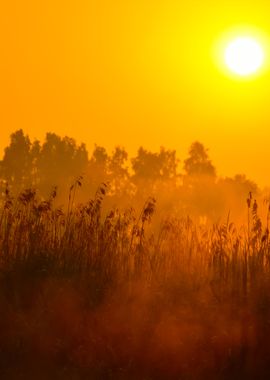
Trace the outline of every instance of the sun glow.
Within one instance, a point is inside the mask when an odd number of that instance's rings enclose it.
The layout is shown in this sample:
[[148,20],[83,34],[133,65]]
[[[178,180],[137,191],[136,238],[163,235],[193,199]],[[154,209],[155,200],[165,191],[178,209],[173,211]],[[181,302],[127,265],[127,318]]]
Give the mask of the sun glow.
[[225,50],[225,61],[228,68],[234,73],[241,76],[247,76],[256,73],[262,66],[264,62],[264,52],[262,47],[255,39],[248,37],[238,37],[228,44],[227,48]]

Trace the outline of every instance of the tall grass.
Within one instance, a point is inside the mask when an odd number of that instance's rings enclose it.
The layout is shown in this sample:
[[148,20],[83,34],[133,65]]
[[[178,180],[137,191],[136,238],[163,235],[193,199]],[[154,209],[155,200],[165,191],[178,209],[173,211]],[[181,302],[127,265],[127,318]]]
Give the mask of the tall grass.
[[36,378],[151,379],[268,378],[270,371],[268,363],[270,330],[270,279],[269,204],[265,223],[260,219],[257,201],[249,194],[247,201],[247,224],[238,229],[229,218],[223,223],[198,225],[188,217],[169,217],[157,229],[152,226],[156,205],[155,199],[149,197],[139,212],[131,208],[123,212],[115,208],[106,215],[102,215],[102,204],[108,185],[102,184],[93,199],[85,204],[76,204],[76,195],[82,181],[79,177],[70,189],[68,207],[64,210],[55,206],[56,188],[45,201],[38,200],[35,190],[27,189],[16,199],[6,190],[0,212],[0,267],[1,279],[0,302],[2,314],[0,325],[0,378]]

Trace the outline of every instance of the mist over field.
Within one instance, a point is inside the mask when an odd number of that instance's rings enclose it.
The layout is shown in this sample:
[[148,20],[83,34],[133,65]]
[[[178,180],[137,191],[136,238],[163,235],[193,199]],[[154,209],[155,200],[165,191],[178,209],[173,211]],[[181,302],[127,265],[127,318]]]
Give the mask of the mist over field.
[[270,179],[269,175],[270,1],[264,0],[113,0],[13,0],[0,3],[0,380],[270,380]]
[[109,154],[102,146],[96,146],[93,152],[88,153],[84,145],[78,145],[74,139],[48,133],[44,142],[32,141],[21,129],[12,134],[0,165],[1,191],[0,220],[0,379],[229,379],[268,379],[270,374],[269,364],[270,312],[269,288],[270,284],[270,250],[269,233],[270,205],[267,193],[242,174],[237,174],[232,178],[220,178],[210,158],[210,153],[201,142],[192,142],[186,158],[178,158],[177,152],[161,147],[157,153],[140,147],[135,157],[130,157],[125,149],[118,146]]
[[185,157],[179,157],[177,151],[160,147],[159,152],[151,151],[144,147],[138,147],[137,154],[130,157],[125,147],[116,146],[110,154],[104,147],[96,145],[92,152],[88,152],[84,144],[77,144],[72,137],[62,137],[52,133],[47,133],[45,140],[41,142],[37,140],[32,141],[21,129],[11,135],[10,143],[5,149],[3,158],[0,162],[0,174],[2,197],[7,187],[15,197],[26,189],[34,189],[39,199],[46,200],[55,187],[57,194],[56,203],[60,206],[67,206],[70,188],[79,177],[82,185],[76,195],[76,204],[85,202],[94,197],[99,186],[104,182],[107,186],[107,194],[104,205],[106,211],[114,207],[122,209],[130,207],[141,208],[148,197],[154,197],[157,202],[157,214],[161,219],[172,215],[190,216],[203,223],[208,222],[226,221],[229,215],[237,222],[246,221],[246,198],[250,192],[259,200],[263,202],[268,199],[268,192],[259,188],[257,184],[242,173],[237,173],[232,177],[219,177],[218,171],[211,159],[211,152],[200,142],[192,142]]

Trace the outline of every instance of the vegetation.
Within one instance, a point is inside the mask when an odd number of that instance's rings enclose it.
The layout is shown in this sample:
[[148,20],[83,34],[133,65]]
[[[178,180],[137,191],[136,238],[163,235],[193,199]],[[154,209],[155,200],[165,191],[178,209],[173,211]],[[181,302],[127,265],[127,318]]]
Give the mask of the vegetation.
[[246,217],[245,202],[243,201],[250,190],[261,201],[266,195],[261,192],[256,184],[249,180],[243,175],[239,174],[232,178],[223,178],[219,176],[203,144],[195,142],[191,145],[187,158],[183,160],[179,159],[175,150],[170,150],[163,147],[157,152],[152,152],[140,146],[135,157],[129,158],[128,154],[124,148],[118,146],[109,154],[104,147],[96,146],[91,154],[88,153],[84,144],[78,145],[74,139],[67,137],[60,137],[53,133],[48,133],[43,144],[39,141],[30,142],[29,137],[20,130],[11,135],[11,140],[9,146],[5,150],[3,158],[0,162],[0,194],[5,192],[6,184],[16,197],[23,189],[34,188],[43,200],[47,198],[52,186],[57,186],[58,196],[56,201],[58,205],[62,204],[66,206],[70,183],[83,174],[84,180],[84,185],[80,192],[80,197],[79,201],[84,203],[94,197],[96,190],[101,183],[105,182],[109,187],[103,207],[107,212],[115,206],[125,209],[132,204],[136,209],[142,208],[144,200],[149,196],[155,197],[159,202],[158,213],[161,219],[169,215],[188,215],[197,220],[202,219],[214,222],[226,218],[229,211],[235,221],[242,222]]
[[227,218],[226,222],[212,225],[195,223],[188,217],[166,217],[157,228],[154,222],[157,205],[154,198],[147,199],[140,213],[130,208],[123,211],[116,208],[102,214],[102,205],[110,190],[106,184],[101,185],[92,200],[82,204],[77,203],[83,179],[79,176],[70,188],[66,208],[58,208],[55,188],[45,201],[29,188],[13,198],[6,186],[0,213],[0,304],[1,312],[0,335],[0,379],[217,379],[269,379],[270,298],[270,276],[269,207],[267,203],[265,224],[259,215],[257,202],[250,192],[246,205],[247,219],[244,227],[238,228]]

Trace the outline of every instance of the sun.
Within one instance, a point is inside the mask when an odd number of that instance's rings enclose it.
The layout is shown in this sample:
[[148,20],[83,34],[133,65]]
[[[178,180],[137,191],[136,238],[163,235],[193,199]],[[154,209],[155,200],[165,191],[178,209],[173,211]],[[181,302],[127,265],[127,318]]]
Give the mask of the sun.
[[242,77],[246,77],[251,75],[257,73],[263,65],[265,58],[265,54],[263,49],[260,43],[255,39],[251,37],[238,37],[231,41],[226,47],[224,56],[226,65],[233,73]]

